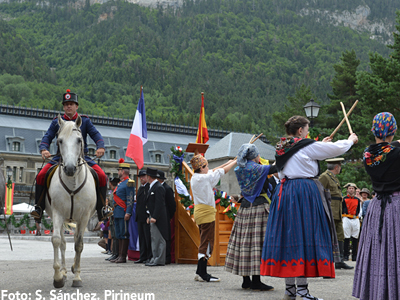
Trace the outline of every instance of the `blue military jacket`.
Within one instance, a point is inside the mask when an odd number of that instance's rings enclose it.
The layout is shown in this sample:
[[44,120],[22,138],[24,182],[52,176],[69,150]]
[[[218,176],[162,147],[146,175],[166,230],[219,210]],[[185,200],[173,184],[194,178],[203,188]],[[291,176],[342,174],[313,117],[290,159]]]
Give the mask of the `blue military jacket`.
[[[134,204],[135,186],[134,181],[129,179],[129,177],[126,177],[126,178],[119,182],[115,190],[114,191],[114,203],[117,205],[114,207],[114,211],[113,214],[115,218],[124,218],[126,212],[127,213],[131,215],[132,215],[133,205]],[[127,207],[126,211],[125,213],[124,208],[118,205],[116,199],[115,195],[125,202]]]
[[[105,148],[104,143],[103,137],[91,122],[88,116],[84,115],[81,115],[82,123],[81,127],[80,127],[82,135],[84,142],[84,151],[85,155],[88,151],[87,144],[87,135],[89,135],[96,144],[98,150],[100,148]],[[39,146],[40,151],[45,150],[51,151],[49,149],[51,143],[56,136],[59,129],[58,121],[57,118],[54,118],[42,140]],[[68,121],[75,121],[78,116],[77,112],[71,120],[65,113],[62,117],[62,119]],[[57,158],[54,158],[55,161]],[[57,151],[58,154],[58,148]]]

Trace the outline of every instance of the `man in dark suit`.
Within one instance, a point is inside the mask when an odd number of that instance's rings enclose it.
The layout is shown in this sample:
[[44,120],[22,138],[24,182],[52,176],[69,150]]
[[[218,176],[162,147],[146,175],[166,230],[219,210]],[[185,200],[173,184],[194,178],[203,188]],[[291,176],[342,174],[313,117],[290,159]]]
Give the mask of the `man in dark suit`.
[[165,197],[165,201],[167,214],[168,224],[168,236],[166,252],[166,264],[170,264],[171,262],[171,222],[176,210],[176,206],[173,189],[165,182],[166,176],[165,178],[165,173],[162,171],[158,170],[157,172],[158,178],[157,177],[158,180],[164,188],[166,192]]
[[150,226],[147,222],[148,215],[146,211],[146,198],[149,187],[145,170],[141,170],[138,175],[141,185],[138,190],[136,200],[136,214],[135,221],[137,222],[138,226],[139,245],[140,251],[140,259],[133,263],[144,263],[149,262],[152,256],[150,230]]
[[144,265],[149,266],[160,266],[165,265],[166,251],[166,241],[168,238],[168,220],[165,203],[165,188],[157,181],[157,169],[148,167],[146,171],[148,183],[149,183],[149,190],[147,194],[146,208],[148,213],[148,217],[147,221],[150,225],[151,243],[152,253],[153,257],[149,262]]

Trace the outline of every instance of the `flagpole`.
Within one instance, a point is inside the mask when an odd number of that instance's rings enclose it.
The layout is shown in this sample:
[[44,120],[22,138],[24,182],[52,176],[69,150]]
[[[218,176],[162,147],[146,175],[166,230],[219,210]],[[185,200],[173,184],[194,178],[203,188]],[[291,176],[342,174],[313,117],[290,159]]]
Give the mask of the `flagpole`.
[[[139,168],[137,165],[137,170],[136,185],[136,193],[138,189],[139,175],[138,177],[139,173]],[[140,89],[139,100],[142,94],[143,86],[143,85],[140,86]]]

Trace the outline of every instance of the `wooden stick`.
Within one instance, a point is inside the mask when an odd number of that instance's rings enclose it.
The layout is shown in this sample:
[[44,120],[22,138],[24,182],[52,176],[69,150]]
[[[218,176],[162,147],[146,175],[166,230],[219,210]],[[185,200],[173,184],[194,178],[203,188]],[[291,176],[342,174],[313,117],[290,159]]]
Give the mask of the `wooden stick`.
[[249,143],[253,142],[252,141],[255,137],[255,135],[253,135],[252,138],[251,138]]
[[[254,139],[253,139],[255,135],[254,134],[250,141],[249,143],[252,144],[264,134],[262,133],[259,135]],[[234,160],[237,159],[237,155],[234,159]]]
[[261,134],[257,136],[253,141],[253,139],[249,141],[251,142],[248,143],[252,144],[257,140],[264,134],[262,132]]
[[[346,119],[344,117],[342,120],[336,128],[332,133],[330,136],[330,138],[334,138],[333,137],[337,132],[343,124],[344,123]],[[347,113],[347,117],[349,116],[358,103],[358,101],[357,99],[351,108]]]
[[344,104],[341,102],[340,102],[344,116],[345,116],[345,118],[350,134],[353,134],[353,132],[349,121],[345,110]]

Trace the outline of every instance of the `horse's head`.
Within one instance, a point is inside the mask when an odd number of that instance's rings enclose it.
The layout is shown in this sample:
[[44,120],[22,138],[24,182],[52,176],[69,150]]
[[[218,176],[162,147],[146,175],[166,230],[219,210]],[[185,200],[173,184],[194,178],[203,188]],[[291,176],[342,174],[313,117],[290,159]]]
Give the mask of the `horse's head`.
[[63,165],[63,170],[67,176],[72,176],[75,174],[80,158],[83,158],[84,144],[80,128],[82,121],[81,117],[79,115],[75,122],[71,121],[64,121],[59,114],[58,116],[58,123],[60,127],[58,134],[57,142],[61,157]]

